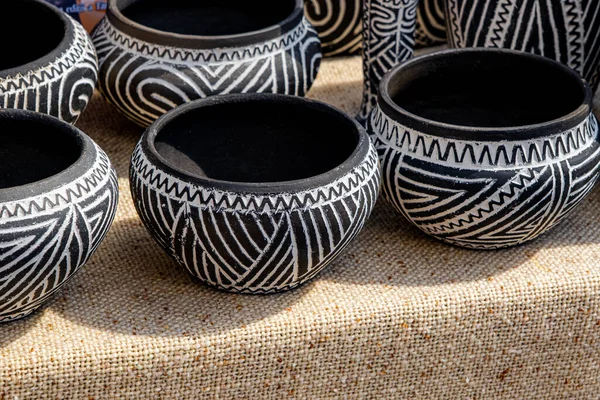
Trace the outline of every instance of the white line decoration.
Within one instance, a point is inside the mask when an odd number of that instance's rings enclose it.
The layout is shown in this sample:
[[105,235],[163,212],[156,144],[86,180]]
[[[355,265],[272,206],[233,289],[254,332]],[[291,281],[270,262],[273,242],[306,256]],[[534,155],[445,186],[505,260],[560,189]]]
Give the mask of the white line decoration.
[[15,76],[0,77],[0,107],[22,109],[48,114],[70,123],[74,124],[87,105],[94,91],[98,78],[98,65],[94,48],[90,38],[84,28],[77,22],[67,16],[69,30],[73,30],[75,36],[65,52],[55,59],[35,70],[27,71]]
[[26,199],[0,203],[0,322],[9,321],[23,317],[35,311],[64,285],[92,255],[107,233],[115,215],[118,199],[118,185],[115,173],[106,154],[99,147],[94,146],[96,154],[95,162],[88,172],[71,182],[47,193]]
[[447,42],[445,9],[444,0],[419,0],[419,4],[417,12],[417,18],[415,34],[415,43],[417,48],[422,48],[445,43]]
[[140,40],[120,31],[105,18],[95,29],[92,36],[98,55],[100,67],[99,87],[104,96],[131,120],[142,126],[148,126],[161,115],[181,104],[197,99],[221,94],[236,93],[276,93],[303,96],[311,86],[318,72],[321,58],[320,41],[312,25],[304,18],[295,28],[276,39],[248,46],[213,49],[191,49],[158,45]]
[[318,32],[322,42],[323,56],[349,55],[358,54],[362,46],[362,22],[363,0],[306,0],[305,4],[306,16]]
[[519,244],[536,237],[561,221],[583,198],[593,187],[600,174],[600,150],[598,122],[592,113],[577,126],[562,133],[538,139],[506,141],[468,141],[436,137],[409,129],[392,120],[377,106],[369,120],[368,129],[378,150],[383,172],[383,194],[399,212],[421,230],[441,240],[465,247],[481,249],[496,249]]
[[598,74],[600,66],[600,1],[594,0],[446,0],[449,24],[449,39],[452,47],[487,47],[506,48],[538,54],[561,62],[569,66],[585,78],[595,90],[598,84]]
[[357,119],[364,123],[375,105],[377,100],[378,85],[383,77],[391,68],[412,57],[415,45],[415,29],[418,0],[364,0],[363,23],[363,52],[364,88],[363,101]]
[[212,286],[230,291],[245,293],[270,293],[291,289],[313,278],[341,252],[360,231],[372,210],[379,192],[380,172],[377,155],[373,146],[358,166],[331,184],[300,192],[268,195],[234,193],[184,182],[150,163],[138,144],[133,156],[130,177],[131,188],[139,215],[158,243],[193,275]]

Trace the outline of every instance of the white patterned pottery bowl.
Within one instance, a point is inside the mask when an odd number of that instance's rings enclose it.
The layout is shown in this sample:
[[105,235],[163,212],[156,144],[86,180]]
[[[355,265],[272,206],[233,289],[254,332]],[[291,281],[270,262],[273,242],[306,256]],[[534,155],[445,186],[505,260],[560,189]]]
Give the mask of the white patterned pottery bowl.
[[233,292],[252,293],[271,293],[291,289],[311,279],[336,258],[360,231],[372,210],[379,191],[380,171],[376,153],[364,130],[351,118],[327,104],[293,96],[252,94],[221,96],[196,101],[180,107],[163,116],[146,131],[133,154],[130,174],[131,190],[140,217],[157,242],[180,264],[192,274],[211,286]]
[[598,123],[592,112],[592,93],[590,87],[576,72],[557,62],[543,57],[509,50],[464,49],[434,53],[413,59],[392,70],[381,83],[378,105],[369,118],[368,129],[378,150],[382,164],[384,194],[401,214],[426,233],[451,244],[478,249],[495,249],[519,244],[535,238],[560,222],[591,190],[598,177],[600,157]]

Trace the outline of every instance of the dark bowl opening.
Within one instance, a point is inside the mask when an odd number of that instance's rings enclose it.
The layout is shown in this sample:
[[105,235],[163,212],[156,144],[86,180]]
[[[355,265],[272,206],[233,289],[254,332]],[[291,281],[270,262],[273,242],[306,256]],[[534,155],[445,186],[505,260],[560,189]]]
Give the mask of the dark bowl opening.
[[154,140],[154,147],[167,164],[191,176],[229,182],[248,183],[262,183],[287,182],[314,177],[335,169],[348,160],[357,149],[361,136],[360,127],[351,119],[340,112],[321,103],[292,98],[284,100],[278,101],[256,99],[225,102],[215,100],[212,104],[190,109],[165,123],[159,130]]
[[0,117],[0,189],[12,188],[40,181],[53,176],[65,170],[77,162],[82,153],[83,145],[81,139],[73,133],[72,128],[64,123],[57,123],[49,124],[46,117],[42,119],[22,118],[10,118]]
[[523,127],[574,118],[585,118],[585,107],[591,100],[589,88],[577,73],[554,61],[537,56],[511,51],[468,49],[460,51],[446,51],[415,59],[398,68],[387,82],[388,99],[398,111],[406,116],[406,112],[423,120],[462,127],[501,128]]
[[3,54],[0,58],[0,76],[5,76],[7,70],[33,62],[48,55],[60,45],[66,34],[66,27],[65,20],[56,11],[46,4],[30,0],[12,0],[3,2],[2,6],[3,20],[0,26],[0,37],[4,38],[2,45]]
[[124,0],[118,2],[119,8],[125,17],[143,26],[160,31],[185,35],[206,36],[214,36],[233,35],[257,31],[276,25],[292,15],[296,7],[296,0],[261,0],[257,1],[241,0],[136,0],[138,1]]

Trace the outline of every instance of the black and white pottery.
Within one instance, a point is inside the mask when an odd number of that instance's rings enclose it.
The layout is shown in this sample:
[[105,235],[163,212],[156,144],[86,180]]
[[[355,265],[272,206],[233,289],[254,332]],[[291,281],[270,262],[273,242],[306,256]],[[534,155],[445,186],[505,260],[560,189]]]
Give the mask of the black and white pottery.
[[[2,57],[0,57],[0,108],[24,109],[52,115],[70,123],[75,123],[81,113],[86,107],[96,85],[98,68],[95,51],[87,32],[80,24],[55,7],[42,0],[12,0],[2,2],[3,21],[0,25],[0,32],[5,39],[2,44]],[[24,30],[39,33],[18,35]]]
[[600,147],[597,121],[592,112],[592,93],[588,84],[573,70],[551,59],[517,51],[481,48],[444,51],[415,58],[392,70],[381,83],[378,106],[371,114],[368,127],[382,162],[384,195],[402,215],[426,233],[451,244],[478,249],[495,249],[519,244],[535,238],[561,221],[591,190],[599,175]]
[[333,56],[358,54],[362,46],[362,22],[363,0],[305,0],[305,5],[306,15],[308,19],[316,29],[321,39],[322,45],[322,51],[324,56]]
[[53,117],[29,111],[5,109],[0,112],[0,322],[7,322],[27,316],[38,308],[62,287],[92,255],[106,234],[114,218],[118,197],[118,187],[115,173],[106,154],[87,136],[72,126]]
[[190,2],[186,0],[109,0],[107,15],[92,34],[98,54],[100,66],[100,89],[106,98],[126,116],[139,125],[147,126],[164,113],[191,100],[232,93],[277,93],[303,96],[312,85],[320,65],[321,49],[317,33],[304,16],[303,0],[269,0],[261,2],[260,8],[255,2],[244,0]]
[[419,4],[417,12],[417,18],[415,34],[415,48],[423,48],[447,43],[445,8],[444,0],[419,0]]
[[249,94],[211,97],[184,105],[159,118],[143,135],[133,154],[130,172],[131,190],[137,210],[146,227],[156,240],[179,264],[208,285],[228,291],[244,293],[271,293],[291,289],[311,279],[336,258],[360,231],[372,210],[379,191],[380,171],[376,152],[363,128],[353,119],[327,104],[298,97],[269,94]]
[[600,65],[600,0],[555,0],[549,1],[527,0],[516,1],[512,0],[445,0],[447,6],[449,39],[452,47],[483,47],[506,48],[533,53],[557,60],[569,66],[581,74],[590,84],[594,90],[598,84],[598,69]]
[[377,102],[377,89],[382,78],[391,68],[412,57],[415,45],[414,39],[417,9],[419,0],[364,0],[363,21],[363,51],[364,89],[362,106],[356,118],[363,124]]
[[[306,16],[317,31],[321,39],[323,55],[327,57],[359,54],[362,48],[363,32],[362,16],[363,10],[363,0],[305,0],[305,6]],[[447,39],[444,6],[444,0],[419,0],[417,15],[415,35],[415,48],[423,48],[446,43]]]

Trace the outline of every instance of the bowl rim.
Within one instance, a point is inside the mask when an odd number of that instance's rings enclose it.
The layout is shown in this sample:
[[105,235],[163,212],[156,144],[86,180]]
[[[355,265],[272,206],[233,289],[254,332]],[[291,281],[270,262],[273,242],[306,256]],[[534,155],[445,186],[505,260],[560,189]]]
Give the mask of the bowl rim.
[[[143,134],[139,143],[142,151],[149,161],[163,171],[186,183],[208,189],[216,189],[241,194],[248,193],[252,194],[273,195],[285,193],[295,193],[312,190],[330,184],[343,177],[362,164],[369,154],[371,142],[363,126],[359,124],[356,120],[337,108],[324,102],[290,95],[272,94],[253,94],[232,94],[216,96],[197,100],[187,103],[172,110],[158,118]],[[155,147],[155,140],[161,129],[168,123],[182,115],[200,108],[224,104],[251,102],[272,102],[277,103],[284,102],[301,107],[307,107],[342,118],[357,137],[357,143],[352,153],[340,164],[334,168],[314,176],[295,180],[272,182],[240,182],[223,180],[190,174],[162,156]]]
[[65,52],[70,48],[75,38],[75,32],[69,16],[53,5],[43,0],[10,0],[14,2],[34,3],[36,7],[44,7],[49,10],[60,19],[64,27],[64,35],[61,40],[55,48],[46,54],[36,59],[21,65],[2,70],[0,70],[0,79],[11,79],[28,72],[40,69],[49,64]]
[[[378,97],[378,105],[381,110],[395,121],[409,128],[423,133],[446,138],[486,142],[493,141],[515,141],[545,137],[562,133],[575,127],[586,120],[592,112],[593,93],[587,81],[571,68],[559,62],[549,58],[525,52],[510,49],[488,48],[472,48],[448,49],[425,54],[406,61],[388,71],[380,83]],[[428,63],[451,56],[459,56],[466,53],[483,54],[501,54],[519,57],[539,63],[545,63],[561,70],[579,82],[584,93],[582,103],[574,110],[568,114],[558,118],[540,123],[520,126],[496,127],[477,127],[440,122],[414,114],[396,104],[391,98],[388,90],[391,80],[406,69],[414,65]]]
[[4,203],[22,200],[35,197],[46,194],[68,184],[77,180],[92,168],[95,162],[96,156],[96,151],[95,146],[90,137],[74,126],[53,116],[22,109],[0,109],[0,120],[37,121],[42,124],[51,127],[55,130],[54,135],[60,132],[74,139],[79,147],[79,154],[76,160],[70,165],[57,173],[37,181],[15,186],[4,188],[0,188],[0,206]]
[[[258,30],[236,34],[208,36],[183,34],[159,30],[144,25],[127,18],[119,7],[120,0],[109,0],[105,18],[115,27],[126,34],[139,40],[153,44],[179,48],[211,50],[226,47],[237,47],[253,45],[280,37],[292,30],[301,23],[304,17],[304,7],[303,0],[294,0],[294,9],[285,19],[273,25]],[[132,0],[128,6],[139,0]]]

